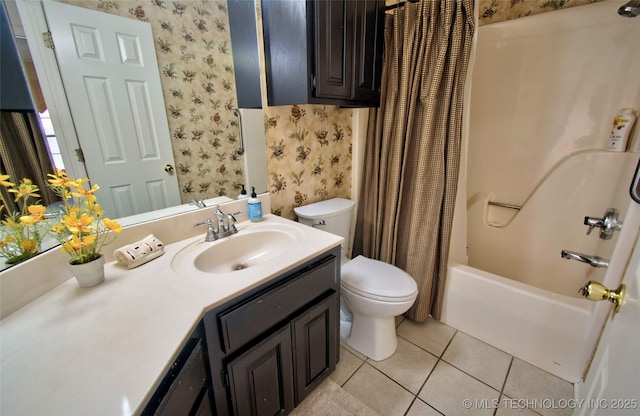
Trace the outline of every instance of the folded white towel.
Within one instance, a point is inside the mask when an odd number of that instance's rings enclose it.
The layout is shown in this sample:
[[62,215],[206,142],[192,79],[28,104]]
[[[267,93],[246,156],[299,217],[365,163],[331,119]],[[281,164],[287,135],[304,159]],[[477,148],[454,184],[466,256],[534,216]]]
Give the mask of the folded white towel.
[[114,251],[114,256],[118,262],[126,266],[131,269],[141,265],[164,254],[164,244],[152,234],[151,234],[141,240],[135,243],[124,246]]

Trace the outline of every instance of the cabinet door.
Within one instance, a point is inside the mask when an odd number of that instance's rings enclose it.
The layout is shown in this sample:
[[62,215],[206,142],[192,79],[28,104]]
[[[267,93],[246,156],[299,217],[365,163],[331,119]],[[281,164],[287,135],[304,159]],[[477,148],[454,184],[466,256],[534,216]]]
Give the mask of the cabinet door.
[[235,416],[271,416],[285,413],[293,409],[293,377],[291,339],[290,325],[287,325],[231,362],[227,367],[229,378],[232,406]]
[[355,31],[353,65],[353,92],[352,99],[379,105],[383,50],[384,44],[384,0],[359,0],[355,3]]
[[314,1],[315,22],[314,32],[315,38],[315,98],[333,98],[350,99],[351,93],[353,34],[353,20],[356,2],[349,0]]
[[332,294],[292,321],[295,363],[296,405],[300,403],[327,375],[335,369],[339,344],[339,298],[336,292]]
[[238,108],[262,108],[261,93],[259,50],[254,3],[244,0],[227,0],[229,23],[229,29],[231,38],[235,80]]
[[205,362],[205,351],[204,340],[197,338],[191,338],[181,352],[150,401],[142,413],[143,416],[168,416],[192,414],[196,411],[199,416],[212,415],[210,384]]

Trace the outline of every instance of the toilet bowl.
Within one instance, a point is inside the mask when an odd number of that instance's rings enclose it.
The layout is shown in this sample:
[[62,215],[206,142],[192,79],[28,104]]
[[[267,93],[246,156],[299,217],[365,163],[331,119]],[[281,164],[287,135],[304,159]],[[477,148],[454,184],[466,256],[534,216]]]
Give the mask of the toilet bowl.
[[343,266],[341,274],[341,306],[347,309],[352,315],[351,328],[349,334],[342,334],[345,342],[357,351],[376,361],[383,360],[393,355],[398,345],[395,327],[395,317],[407,311],[414,303],[418,292],[416,283],[410,275],[395,266],[376,260],[370,259],[363,256],[358,256]]
[[415,301],[418,292],[415,280],[409,275],[397,267],[381,261],[359,256],[351,260],[345,258],[350,235],[352,214],[354,202],[346,199],[335,198],[299,207],[293,208],[300,222],[342,236],[345,240],[342,246],[343,256],[341,274],[341,337],[350,347],[376,361],[384,360],[392,355],[397,347],[397,338],[395,330],[395,317],[407,311]]

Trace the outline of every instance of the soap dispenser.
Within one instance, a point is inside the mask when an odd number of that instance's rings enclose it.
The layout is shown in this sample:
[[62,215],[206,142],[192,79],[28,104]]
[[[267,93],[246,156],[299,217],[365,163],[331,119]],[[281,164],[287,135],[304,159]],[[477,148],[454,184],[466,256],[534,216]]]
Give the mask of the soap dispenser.
[[240,193],[237,198],[238,200],[243,199],[249,198],[249,196],[246,191],[245,188],[244,184],[240,184],[240,185],[242,188],[241,192]]
[[252,187],[252,191],[251,196],[247,201],[248,205],[248,211],[249,219],[254,222],[262,221],[262,209],[261,202],[257,195],[255,191],[255,187]]

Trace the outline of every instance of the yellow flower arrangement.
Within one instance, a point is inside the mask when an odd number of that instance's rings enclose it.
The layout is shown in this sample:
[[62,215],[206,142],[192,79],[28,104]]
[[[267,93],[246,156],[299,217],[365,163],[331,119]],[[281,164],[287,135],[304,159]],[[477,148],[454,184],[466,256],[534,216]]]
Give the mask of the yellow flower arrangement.
[[[0,174],[0,185],[6,187],[9,193],[15,194],[15,201],[18,205],[19,211],[7,213],[4,219],[0,221],[1,226],[0,241],[0,257],[4,257],[7,263],[14,264],[27,259],[39,253],[41,248],[42,238],[47,232],[47,227],[44,221],[45,207],[38,204],[28,205],[28,198],[39,198],[39,188],[29,179],[25,178],[17,185],[9,181],[10,176]],[[2,195],[2,205],[0,205],[0,212],[7,208],[7,204]]]
[[98,203],[94,192],[98,190],[99,186],[94,184],[89,190],[85,186],[89,178],[75,179],[67,176],[64,171],[58,170],[55,175],[50,173],[48,181],[55,193],[61,197],[64,202],[63,215],[51,229],[62,246],[62,250],[70,255],[70,264],[81,264],[90,262],[100,257],[102,247],[115,239],[122,229],[119,223],[104,216],[104,212]]

